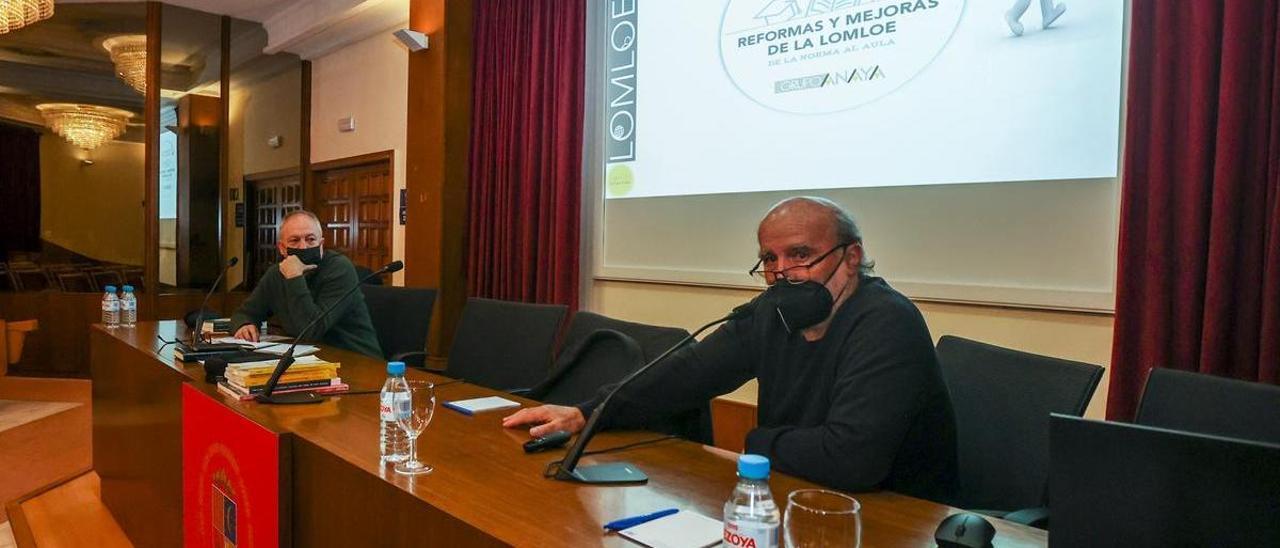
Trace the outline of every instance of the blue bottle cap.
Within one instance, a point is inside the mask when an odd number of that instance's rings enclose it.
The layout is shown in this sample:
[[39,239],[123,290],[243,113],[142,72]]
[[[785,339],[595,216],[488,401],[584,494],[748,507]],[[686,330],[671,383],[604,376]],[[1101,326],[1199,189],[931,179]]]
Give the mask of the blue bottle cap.
[[404,362],[396,361],[388,362],[387,367],[387,373],[390,375],[404,375],[406,367]]
[[761,480],[769,478],[770,462],[768,458],[764,456],[752,454],[742,454],[738,460],[738,475],[744,479]]
[[134,287],[130,285],[124,285],[122,289],[123,291],[127,293],[131,293],[134,291]]
[[112,285],[108,285],[104,287],[105,292],[114,293],[115,293],[117,289],[116,286]]

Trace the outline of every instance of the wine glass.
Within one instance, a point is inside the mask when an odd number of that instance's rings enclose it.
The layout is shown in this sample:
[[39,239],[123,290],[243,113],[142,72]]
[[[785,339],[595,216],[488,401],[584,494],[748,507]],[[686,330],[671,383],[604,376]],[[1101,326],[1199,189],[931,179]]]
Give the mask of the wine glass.
[[840,493],[819,489],[794,490],[789,496],[783,524],[785,546],[789,548],[828,547],[859,547],[861,539],[861,515],[859,502],[853,498]]
[[417,459],[416,440],[432,419],[436,401],[433,384],[427,381],[415,380],[406,380],[408,401],[404,400],[401,394],[395,402],[397,423],[409,439],[410,454],[409,459],[396,465],[393,469],[399,473],[409,475],[426,474],[433,471],[432,467],[423,463]]

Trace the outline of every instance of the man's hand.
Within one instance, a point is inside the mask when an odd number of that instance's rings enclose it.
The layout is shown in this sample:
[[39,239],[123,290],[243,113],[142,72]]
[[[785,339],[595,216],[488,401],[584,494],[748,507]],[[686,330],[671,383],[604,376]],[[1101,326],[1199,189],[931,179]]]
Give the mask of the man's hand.
[[250,323],[242,326],[235,332],[234,337],[238,339],[254,342],[259,342],[259,331],[257,325]]
[[576,433],[584,427],[586,422],[580,410],[576,407],[570,407],[554,405],[543,405],[538,407],[522,409],[515,413],[504,418],[502,422],[503,427],[512,428],[527,425],[536,425],[528,431],[532,437],[539,437],[560,430]]
[[306,272],[316,269],[317,265],[307,265],[303,263],[294,255],[290,255],[280,262],[279,267],[281,273],[285,279],[292,279],[302,275]]

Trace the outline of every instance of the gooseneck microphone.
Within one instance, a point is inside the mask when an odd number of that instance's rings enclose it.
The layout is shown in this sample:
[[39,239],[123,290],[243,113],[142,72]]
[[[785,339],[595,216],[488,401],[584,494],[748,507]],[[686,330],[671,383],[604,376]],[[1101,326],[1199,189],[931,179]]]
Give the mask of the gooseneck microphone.
[[238,257],[231,257],[223,267],[218,275],[215,279],[197,311],[194,323],[191,330],[189,347],[193,350],[200,350],[200,339],[199,335],[203,325],[205,307],[213,294],[215,293],[221,281],[230,268],[238,264]]
[[609,463],[589,466],[576,466],[587,444],[600,427],[600,421],[613,397],[624,387],[711,327],[723,322],[747,317],[753,314],[759,301],[759,297],[735,308],[730,314],[707,323],[685,337],[648,363],[636,370],[616,384],[595,408],[585,426],[569,449],[554,476],[558,480],[597,484],[632,483],[642,483],[647,481],[648,477],[634,465],[624,462]]
[[331,303],[296,335],[291,345],[282,355],[267,382],[262,393],[255,397],[256,402],[272,404],[294,404],[317,403],[323,400],[323,396],[318,395],[313,392],[293,392],[281,394],[274,394],[275,389],[282,375],[294,361],[294,352],[296,347],[314,326],[318,323],[334,308],[357,290],[367,281],[379,275],[396,272],[404,268],[403,261],[394,261],[360,279],[356,285],[349,289],[338,299]]

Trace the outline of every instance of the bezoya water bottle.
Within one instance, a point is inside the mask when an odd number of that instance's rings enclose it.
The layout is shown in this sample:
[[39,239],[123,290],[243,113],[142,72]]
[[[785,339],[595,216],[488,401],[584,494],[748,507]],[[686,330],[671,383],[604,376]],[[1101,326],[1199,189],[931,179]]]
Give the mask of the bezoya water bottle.
[[104,287],[105,292],[102,299],[102,323],[108,328],[115,328],[119,326],[120,318],[120,311],[119,300],[116,295],[116,287],[113,285],[108,285]]
[[121,288],[123,292],[120,298],[119,308],[120,312],[120,326],[127,328],[132,328],[136,326],[137,310],[137,300],[134,291],[134,287],[130,285],[125,285]]
[[410,398],[407,384],[404,379],[405,369],[405,362],[388,362],[387,367],[388,376],[381,391],[380,400],[380,449],[382,461],[396,463],[405,461],[409,454],[408,437],[398,423],[396,415],[398,410],[403,410],[406,406],[397,404]]
[[741,548],[776,548],[779,544],[779,537],[781,517],[772,495],[768,482],[770,463],[767,457],[751,454],[742,454],[738,460],[738,474],[739,480],[731,498],[726,503],[724,509],[724,529],[722,546]]

